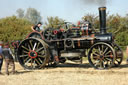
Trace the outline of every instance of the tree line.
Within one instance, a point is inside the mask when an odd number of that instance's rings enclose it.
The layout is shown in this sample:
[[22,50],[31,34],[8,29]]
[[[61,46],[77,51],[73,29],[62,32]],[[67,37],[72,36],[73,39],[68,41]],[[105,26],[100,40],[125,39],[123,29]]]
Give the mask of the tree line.
[[[4,18],[1,18],[0,21],[0,40],[4,41],[5,42],[10,41],[8,42],[15,40],[23,40],[27,35],[27,34],[31,32],[31,26],[35,24],[37,24],[37,22],[42,21],[42,18],[40,12],[39,13],[36,9],[32,8],[28,8],[26,12],[22,9],[19,9],[16,11],[17,15]],[[111,15],[107,14],[107,28],[108,32],[112,32],[115,37],[115,40],[117,44],[123,47],[127,45],[128,45],[128,15],[124,16],[121,16],[117,14],[115,15]],[[65,20],[62,19],[58,17],[48,17],[47,20],[47,22],[43,22],[44,24],[44,28],[48,28],[49,27],[53,28],[57,28],[61,25],[62,27]],[[99,25],[100,27],[99,20],[99,16],[94,14],[85,14],[85,16],[84,16],[79,20],[87,20],[91,22],[92,23],[92,27],[95,29],[99,29],[100,28]]]

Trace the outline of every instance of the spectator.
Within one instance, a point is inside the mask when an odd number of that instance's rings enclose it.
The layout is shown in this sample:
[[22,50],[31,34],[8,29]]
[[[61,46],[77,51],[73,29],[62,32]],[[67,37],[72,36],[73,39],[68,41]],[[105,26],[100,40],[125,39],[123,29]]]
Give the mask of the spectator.
[[9,44],[7,42],[4,46],[3,51],[3,55],[5,58],[6,72],[7,75],[9,75],[9,73],[8,68],[10,64],[12,67],[12,71],[13,75],[15,72],[15,66],[14,61],[11,50],[10,51]]
[[3,58],[2,54],[3,48],[2,47],[3,43],[4,42],[0,41],[0,74],[2,74],[1,71],[2,66],[3,62]]
[[126,48],[127,60],[126,61],[128,65],[128,45]]

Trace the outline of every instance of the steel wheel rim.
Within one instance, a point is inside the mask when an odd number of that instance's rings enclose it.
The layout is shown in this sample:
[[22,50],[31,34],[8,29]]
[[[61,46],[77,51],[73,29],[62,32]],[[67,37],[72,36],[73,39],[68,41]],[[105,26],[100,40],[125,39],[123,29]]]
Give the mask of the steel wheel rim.
[[31,32],[26,38],[26,39],[29,38],[33,37],[34,38],[44,39],[41,33],[39,32]]
[[101,43],[103,42],[95,44],[90,48],[90,50],[88,54],[88,58],[89,62],[91,65],[92,66],[96,69],[107,69],[113,66],[115,59],[115,53],[113,49],[109,44],[105,43]]

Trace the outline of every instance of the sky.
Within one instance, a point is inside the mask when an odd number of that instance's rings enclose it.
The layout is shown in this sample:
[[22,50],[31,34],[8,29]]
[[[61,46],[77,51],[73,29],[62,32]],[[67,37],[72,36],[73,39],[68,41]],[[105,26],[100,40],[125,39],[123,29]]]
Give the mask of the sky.
[[[60,18],[64,19],[65,21],[72,22],[76,22],[81,19],[84,15],[90,13],[90,14],[94,14],[98,15],[99,11],[98,13],[98,7],[100,7],[100,5],[96,3],[93,2],[97,0],[89,0],[91,1],[87,0],[0,0],[0,18],[4,18],[8,16],[16,15],[16,10],[20,8],[21,8],[25,10],[30,7],[33,8],[37,9],[41,14],[42,18],[43,16],[43,21],[45,21],[46,20],[48,16],[58,16]],[[114,14],[118,13],[119,15],[124,16],[128,13],[128,0],[107,0],[106,4],[105,4],[107,8],[107,12],[109,12],[109,14]]]

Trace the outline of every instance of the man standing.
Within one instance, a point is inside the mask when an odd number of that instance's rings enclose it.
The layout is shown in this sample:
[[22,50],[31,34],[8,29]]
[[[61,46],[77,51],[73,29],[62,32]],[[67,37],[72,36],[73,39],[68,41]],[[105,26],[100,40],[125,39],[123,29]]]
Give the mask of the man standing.
[[9,75],[9,73],[8,68],[10,64],[12,67],[12,71],[13,75],[15,72],[15,66],[14,61],[11,50],[10,51],[9,44],[7,42],[4,46],[3,51],[4,52],[2,52],[5,58],[6,72],[7,75]]
[[[128,46],[126,48],[126,55],[128,56]],[[126,62],[128,65],[128,57],[127,58]]]
[[0,41],[0,74],[2,74],[1,71],[2,66],[3,62],[3,58],[2,53],[3,49],[2,48],[3,43],[4,42]]
[[40,32],[40,26],[43,24],[40,22],[36,25],[31,27],[31,28],[33,31],[37,31]]

